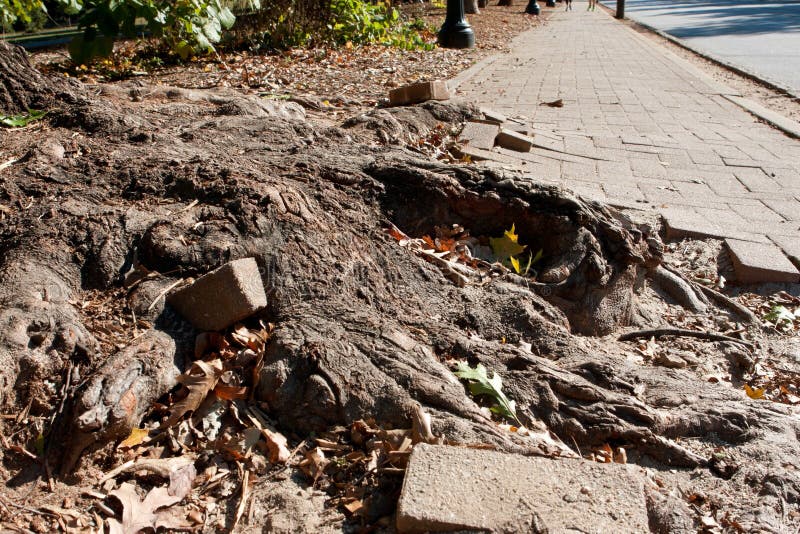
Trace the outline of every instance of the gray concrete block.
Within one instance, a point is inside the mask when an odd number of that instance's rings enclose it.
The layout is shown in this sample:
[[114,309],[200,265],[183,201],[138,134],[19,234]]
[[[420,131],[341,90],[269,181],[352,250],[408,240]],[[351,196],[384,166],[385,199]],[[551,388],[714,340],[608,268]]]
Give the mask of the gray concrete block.
[[770,234],[769,236],[783,251],[789,258],[796,267],[800,268],[800,236],[800,230],[797,235],[787,236]]
[[726,238],[725,242],[730,252],[737,281],[744,283],[787,282],[794,283],[800,281],[800,272],[784,254],[781,249],[772,244],[756,243]]
[[445,82],[440,80],[435,81],[421,82],[404,86],[391,90],[389,94],[390,105],[406,105],[420,103],[429,100],[447,100],[451,97],[449,91]]
[[397,528],[400,533],[462,530],[577,532],[649,532],[641,470],[635,466],[533,457],[457,447],[417,444],[411,454],[398,506]]
[[490,150],[494,147],[495,141],[500,129],[496,124],[492,124],[481,122],[467,122],[458,137],[460,142],[467,144],[471,147],[486,150]]
[[502,128],[496,138],[496,143],[504,148],[520,152],[529,152],[533,143],[531,139],[525,135],[507,128]]
[[257,263],[253,258],[245,258],[228,263],[209,273],[200,277],[191,284],[172,293],[166,301],[198,329],[205,331],[214,331],[221,330],[252,315],[267,304],[266,296]]
[[488,108],[481,107],[480,112],[484,115],[484,119],[488,122],[493,123],[499,125],[507,121],[507,117],[503,114]]

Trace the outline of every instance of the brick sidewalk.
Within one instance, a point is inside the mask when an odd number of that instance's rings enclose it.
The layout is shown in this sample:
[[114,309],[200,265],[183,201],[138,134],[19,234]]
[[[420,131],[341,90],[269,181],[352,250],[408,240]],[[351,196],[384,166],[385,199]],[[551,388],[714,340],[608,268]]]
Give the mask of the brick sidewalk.
[[[764,124],[725,97],[736,92],[717,83],[694,66],[616,20],[602,10],[587,12],[581,1],[572,12],[554,12],[548,23],[516,38],[511,51],[486,62],[458,86],[459,95],[506,114],[524,118],[539,145],[552,149],[536,148],[524,155],[497,149],[503,162],[519,164],[533,179],[563,185],[587,197],[622,207],[659,211],[665,219],[669,237],[706,236],[728,239],[732,249],[744,242],[760,243],[760,256],[750,260],[790,272],[786,281],[797,280],[797,272],[785,256],[800,266],[800,142]],[[565,104],[560,108],[539,105],[557,99]]]

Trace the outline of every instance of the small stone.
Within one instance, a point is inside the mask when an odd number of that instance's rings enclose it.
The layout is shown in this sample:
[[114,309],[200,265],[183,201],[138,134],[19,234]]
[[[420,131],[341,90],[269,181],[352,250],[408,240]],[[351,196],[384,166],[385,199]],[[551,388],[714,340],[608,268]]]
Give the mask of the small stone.
[[687,366],[687,362],[682,358],[676,355],[672,354],[668,352],[665,352],[660,354],[654,359],[654,363],[669,368],[684,368]]
[[267,300],[258,266],[254,258],[246,258],[231,262],[199,278],[191,284],[171,294],[166,301],[199,330],[208,331],[218,331],[246,318],[266,306]]
[[428,100],[447,100],[451,97],[445,82],[440,80],[435,81],[423,82],[403,86],[389,91],[389,96],[390,104],[396,106],[414,104],[424,102]]

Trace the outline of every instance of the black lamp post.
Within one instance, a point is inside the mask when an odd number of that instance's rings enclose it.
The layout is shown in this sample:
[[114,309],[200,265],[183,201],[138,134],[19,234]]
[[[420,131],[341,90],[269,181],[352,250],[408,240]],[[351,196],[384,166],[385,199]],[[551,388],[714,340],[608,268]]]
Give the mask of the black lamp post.
[[473,30],[465,19],[464,14],[463,0],[447,0],[447,9],[446,18],[438,34],[438,43],[440,47],[447,48],[454,48],[458,49],[471,48],[475,47],[475,38]]
[[538,15],[540,14],[541,10],[536,0],[529,0],[529,2],[527,6],[525,11],[527,14]]

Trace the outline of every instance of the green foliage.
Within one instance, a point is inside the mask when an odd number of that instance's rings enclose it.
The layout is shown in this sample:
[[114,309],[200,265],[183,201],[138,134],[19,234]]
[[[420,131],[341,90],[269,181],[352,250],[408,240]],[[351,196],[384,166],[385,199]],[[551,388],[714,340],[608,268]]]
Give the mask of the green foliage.
[[34,121],[41,119],[47,114],[47,112],[38,110],[28,109],[26,114],[12,115],[0,115],[0,124],[1,124],[7,127],[23,127]]
[[355,44],[377,43],[408,50],[422,49],[429,50],[435,48],[435,44],[424,40],[420,32],[425,31],[425,22],[418,19],[408,23],[402,23],[398,10],[384,3],[372,3],[362,0],[332,0],[331,7],[331,22],[327,25],[331,39],[338,44],[350,43]]
[[19,21],[29,25],[39,13],[46,11],[42,0],[0,0],[0,24],[3,29],[11,29],[12,24]]
[[[195,53],[212,51],[221,38],[222,31],[233,26],[235,17],[230,9],[218,0],[60,0],[65,12],[81,12],[78,24],[85,32],[69,45],[70,55],[77,64],[85,64],[97,57],[106,57],[112,52],[113,40],[119,36],[132,38],[143,32],[145,28],[154,36],[162,39],[169,48],[184,59]],[[144,28],[137,27],[137,21],[144,21]],[[258,0],[250,0],[258,8]]]
[[468,386],[471,394],[475,396],[485,395],[493,399],[494,403],[490,410],[495,413],[511,419],[520,424],[515,412],[515,402],[508,399],[502,391],[502,380],[500,376],[495,373],[491,379],[488,376],[487,370],[482,364],[478,364],[473,370],[466,362],[457,362],[457,370],[454,374],[458,377],[468,381]]
[[348,42],[355,44],[379,42],[387,38],[391,29],[399,22],[399,11],[382,3],[374,4],[361,0],[332,0],[331,7],[331,22],[328,27],[334,40],[339,44],[344,44]]
[[797,308],[794,312],[782,305],[777,305],[772,307],[771,311],[763,317],[765,320],[775,324],[776,327],[790,328],[796,319],[800,319],[800,308]]

